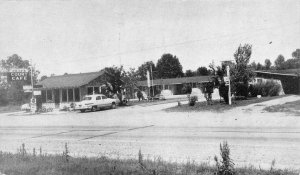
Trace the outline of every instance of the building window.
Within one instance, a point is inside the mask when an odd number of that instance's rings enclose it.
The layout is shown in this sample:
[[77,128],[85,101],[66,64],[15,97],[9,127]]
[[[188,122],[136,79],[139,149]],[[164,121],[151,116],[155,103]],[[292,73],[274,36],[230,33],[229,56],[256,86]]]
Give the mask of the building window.
[[94,89],[94,93],[96,94],[100,94],[100,92],[99,87],[93,87]]
[[73,93],[73,89],[68,89],[68,101],[70,102],[74,101]]
[[46,101],[46,91],[44,90],[42,90],[41,95],[42,99],[42,103],[45,103]]
[[53,100],[52,97],[52,90],[47,90],[47,95],[46,93],[47,97],[47,101],[52,101]]
[[62,89],[62,102],[67,102],[67,89]]
[[75,101],[78,101],[76,102],[80,101],[80,95],[79,88],[75,88],[74,91],[75,97]]
[[87,89],[87,93],[88,95],[92,95],[93,93],[93,87],[88,87]]

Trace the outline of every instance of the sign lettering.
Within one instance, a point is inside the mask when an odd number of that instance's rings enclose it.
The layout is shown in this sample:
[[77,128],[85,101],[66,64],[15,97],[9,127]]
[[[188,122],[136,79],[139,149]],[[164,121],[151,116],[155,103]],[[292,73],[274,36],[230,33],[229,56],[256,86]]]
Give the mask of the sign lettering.
[[7,79],[8,77],[8,81],[27,81],[28,79],[28,70],[26,69],[12,69],[8,74]]

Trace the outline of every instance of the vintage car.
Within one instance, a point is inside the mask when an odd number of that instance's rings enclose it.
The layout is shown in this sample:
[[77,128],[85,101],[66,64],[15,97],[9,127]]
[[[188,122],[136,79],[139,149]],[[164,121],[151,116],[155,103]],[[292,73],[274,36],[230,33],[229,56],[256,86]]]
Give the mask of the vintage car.
[[92,95],[88,95],[84,97],[82,101],[75,106],[75,110],[78,110],[82,112],[87,112],[85,111],[90,110],[93,112],[101,108],[110,107],[113,109],[116,108],[116,99],[108,98],[105,95],[101,94],[96,94]]

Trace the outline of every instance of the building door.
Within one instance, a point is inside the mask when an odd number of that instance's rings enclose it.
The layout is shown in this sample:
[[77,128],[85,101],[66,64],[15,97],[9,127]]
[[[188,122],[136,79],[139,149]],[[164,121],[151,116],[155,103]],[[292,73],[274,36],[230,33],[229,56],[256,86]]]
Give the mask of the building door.
[[59,89],[55,89],[54,92],[54,96],[55,108],[58,108],[60,103],[60,100]]

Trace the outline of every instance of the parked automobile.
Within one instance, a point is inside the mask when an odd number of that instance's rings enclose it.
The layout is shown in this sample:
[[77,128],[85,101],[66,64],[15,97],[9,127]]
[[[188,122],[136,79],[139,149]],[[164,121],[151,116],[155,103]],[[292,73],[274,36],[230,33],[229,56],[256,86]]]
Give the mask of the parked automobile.
[[75,110],[80,110],[81,112],[85,112],[88,110],[95,111],[101,108],[107,107],[111,107],[112,109],[116,108],[116,103],[117,103],[116,99],[108,98],[105,95],[101,94],[97,94],[93,95],[89,95],[85,96],[81,102],[76,105]]
[[169,90],[165,89],[167,90],[162,90],[160,94],[160,99],[164,100],[170,98],[172,95],[173,97],[173,94],[171,90]]
[[171,97],[172,95],[173,97],[173,92],[172,94],[171,90],[162,90],[160,94],[158,94],[153,97],[149,97],[150,99],[155,100],[165,100]]
[[190,95],[192,97],[193,96],[197,96],[199,100],[203,95],[200,89],[198,88],[192,88],[192,91]]

